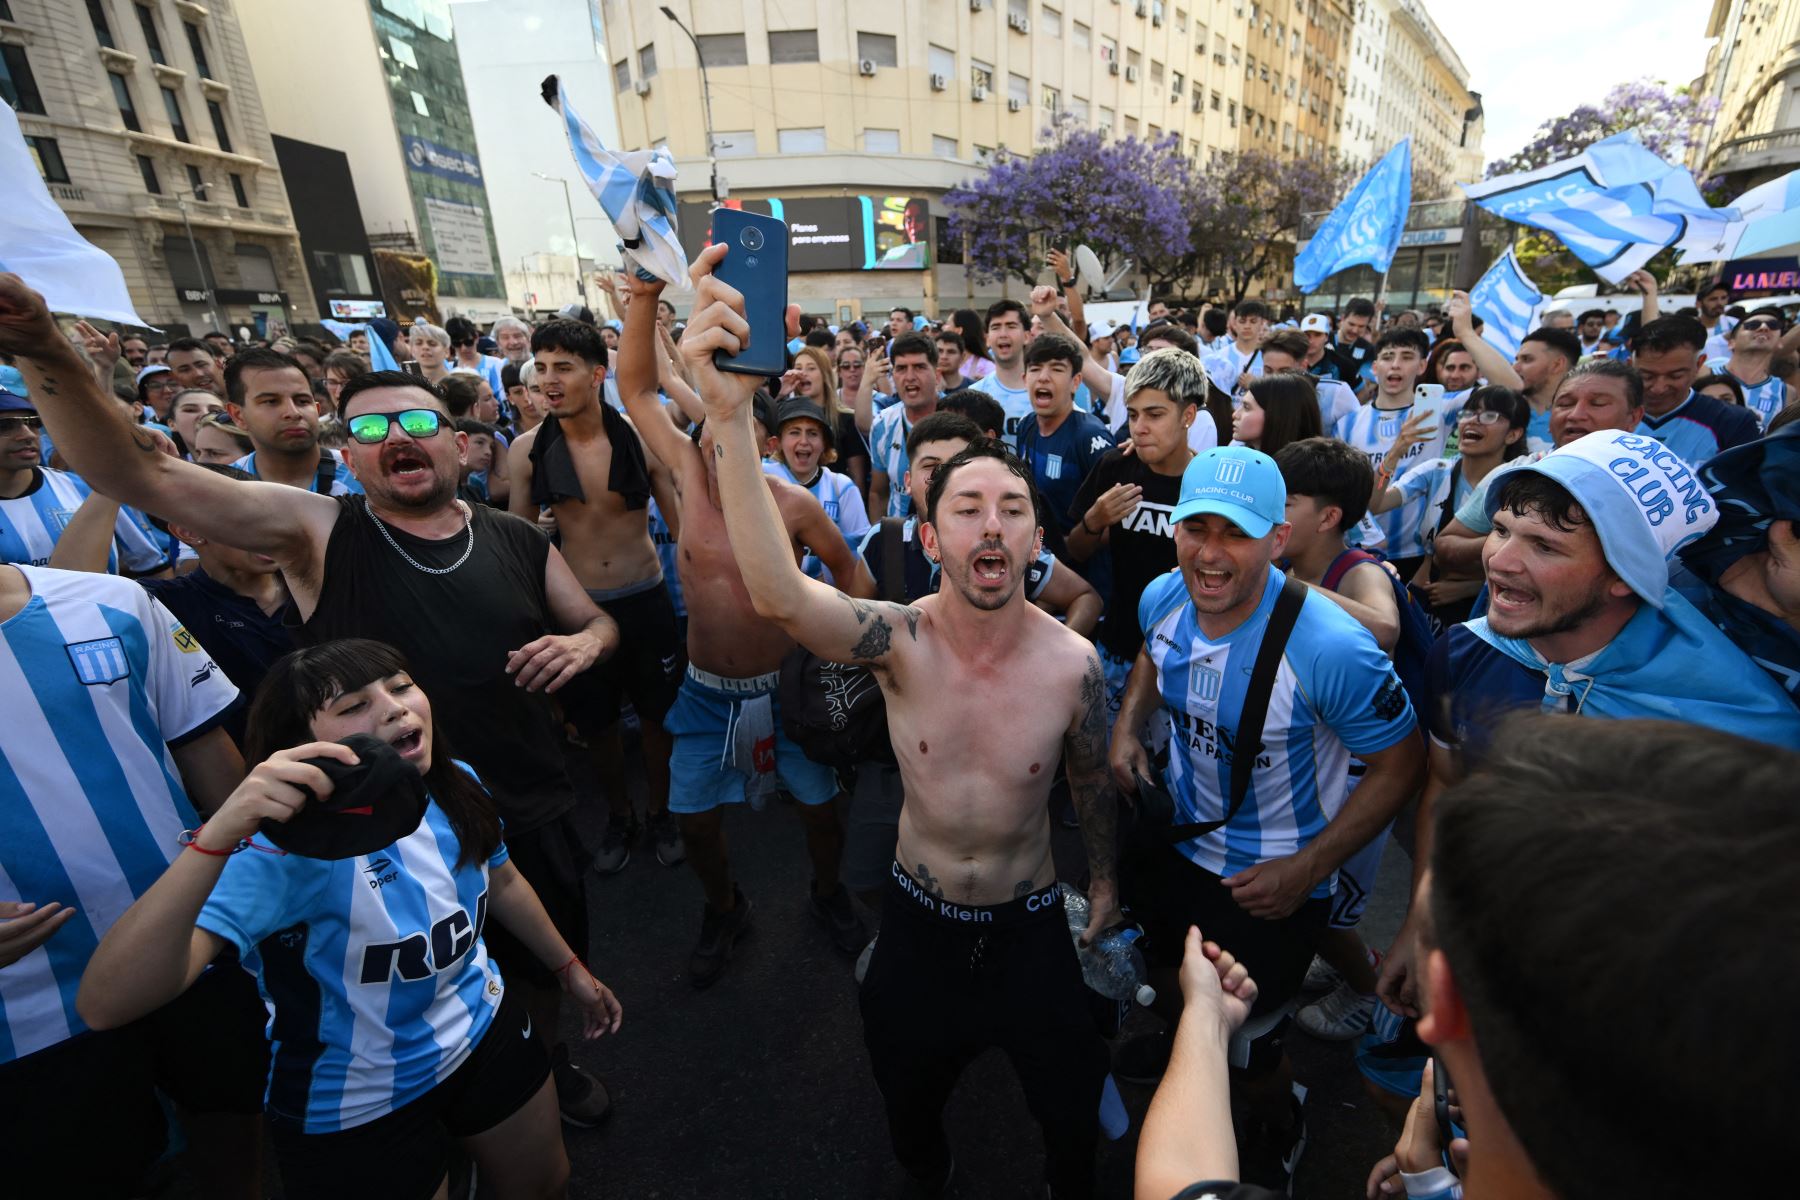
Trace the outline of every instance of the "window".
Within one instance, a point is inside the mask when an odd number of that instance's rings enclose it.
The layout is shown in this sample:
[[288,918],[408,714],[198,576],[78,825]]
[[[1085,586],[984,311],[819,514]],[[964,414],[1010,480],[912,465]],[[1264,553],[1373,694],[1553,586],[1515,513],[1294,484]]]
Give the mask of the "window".
[[778,146],[780,153],[787,154],[822,153],[826,151],[825,131],[823,127],[778,130]]
[[1291,124],[1283,122],[1281,142],[1284,149],[1291,148],[1293,143],[1293,128]]
[[391,57],[402,65],[415,71],[420,69],[416,54],[411,44],[400,38],[390,36],[388,46]]
[[1068,104],[1068,112],[1080,126],[1084,127],[1088,125],[1090,117],[1090,108],[1088,100],[1078,97],[1071,97]]
[[105,9],[103,0],[87,0],[87,8],[99,46],[109,48],[115,47],[115,41]]
[[1230,59],[1231,65],[1235,66],[1239,64],[1241,60],[1241,49],[1237,44],[1232,44],[1230,51]]
[[1115,112],[1111,107],[1101,106],[1099,111],[1098,129],[1104,134],[1109,134],[1115,124]]
[[930,74],[942,77],[947,80],[953,80],[957,73],[956,56],[953,51],[934,45],[928,45],[928,69]]
[[167,116],[173,133],[177,140],[187,142],[191,140],[187,129],[177,93],[172,88],[164,87],[161,90]]
[[1059,10],[1047,7],[1040,9],[1040,30],[1050,37],[1057,38],[1062,38],[1062,16]]
[[1135,70],[1141,67],[1141,55],[1139,51],[1135,49],[1127,49],[1126,54],[1126,63],[1127,67]]
[[768,34],[770,60],[772,64],[791,63],[815,63],[819,61],[818,37],[816,29],[785,31],[772,31]]
[[703,62],[709,67],[740,65],[747,65],[747,45],[745,35],[741,33],[698,35],[698,41]]
[[713,136],[714,154],[719,158],[751,157],[757,153],[757,142],[753,129],[744,131],[715,132]]
[[237,207],[249,209],[250,205],[242,175],[232,172],[229,177]]
[[314,264],[328,294],[369,294],[372,290],[367,260],[359,254],[325,251],[312,251]]
[[1221,94],[1215,90],[1210,92],[1210,99],[1209,106],[1212,111],[1217,112],[1221,110],[1222,100]]
[[134,132],[141,132],[141,125],[127,81],[120,75],[108,73],[125,128]]
[[425,97],[419,91],[411,90],[410,95],[415,114],[428,117],[431,115],[429,107]]
[[1253,55],[1246,57],[1245,66],[1245,79],[1254,81],[1256,75],[1256,63]]
[[898,67],[897,40],[894,35],[860,32],[857,35],[857,58],[871,61],[878,67]]
[[69,183],[70,179],[57,142],[54,138],[38,136],[27,136],[25,140],[43,179],[48,183]]
[[144,184],[148,192],[152,194],[161,194],[160,182],[153,162],[149,157],[141,154],[136,156]]
[[884,129],[868,128],[863,131],[863,148],[866,153],[899,154],[901,149],[900,132],[896,129]]
[[657,65],[654,44],[642,47],[638,53],[638,78],[647,80],[653,78],[657,73]]
[[44,115],[46,110],[24,51],[20,46],[8,44],[0,46],[0,96],[17,111],[31,114]]
[[1028,21],[1030,13],[1030,0],[1009,0],[1007,5],[1009,19],[1015,18]]
[[1047,113],[1053,115],[1061,111],[1062,103],[1060,91],[1054,87],[1044,86],[1041,91],[1041,107]]
[[994,84],[994,69],[992,65],[971,59],[971,83],[973,87],[985,88],[991,90]]
[[1138,118],[1131,116],[1126,116],[1124,123],[1124,132],[1126,137],[1130,138],[1134,138],[1138,137],[1139,131],[1139,122]]
[[1160,86],[1163,82],[1165,76],[1164,65],[1160,62],[1153,60],[1150,66],[1149,77],[1151,84]]
[[1173,94],[1178,95],[1183,94],[1185,87],[1185,78],[1182,72],[1174,71],[1171,77],[1171,90]]
[[1100,56],[1101,61],[1111,63],[1118,61],[1118,43],[1114,38],[1102,35],[1101,39]]
[[227,153],[233,152],[233,147],[227,126],[224,112],[218,101],[208,100],[207,107],[219,149]]
[[632,83],[629,60],[620,60],[613,64],[613,71],[615,90],[621,92],[629,89]]
[[1008,74],[1008,102],[1015,102],[1021,106],[1029,105],[1029,81],[1027,77],[1016,74]]
[[1177,8],[1175,11],[1175,27],[1178,32],[1186,32],[1188,27],[1188,14],[1186,9]]
[[1231,128],[1236,128],[1238,122],[1237,101],[1227,101],[1227,105],[1228,121]]
[[189,190],[195,200],[203,201],[207,199],[207,185],[197,167],[190,164],[185,167]]
[[142,4],[136,4],[137,17],[144,35],[152,62],[156,64],[166,64],[166,58],[152,11]]
[[183,22],[186,35],[193,57],[198,74],[203,78],[214,78],[208,61],[200,28],[193,24]]
[[933,134],[932,139],[932,152],[935,157],[946,159],[954,159],[958,157],[959,151],[959,144],[956,138]]
[[1091,48],[1091,27],[1081,22],[1077,21],[1072,23],[1071,32],[1071,42],[1075,49],[1084,51]]

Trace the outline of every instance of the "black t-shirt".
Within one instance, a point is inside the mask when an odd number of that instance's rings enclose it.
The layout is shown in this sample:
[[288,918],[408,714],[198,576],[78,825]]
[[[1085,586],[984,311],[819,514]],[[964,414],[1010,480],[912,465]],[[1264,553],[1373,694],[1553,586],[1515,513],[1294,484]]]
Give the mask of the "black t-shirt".
[[847,411],[839,414],[833,445],[837,455],[835,466],[842,472],[843,465],[853,459],[869,460],[870,453],[868,444],[856,425],[854,414]]
[[277,616],[266,615],[254,600],[239,595],[197,568],[190,573],[169,578],[140,580],[141,585],[168,609],[199,642],[216,665],[240,691],[239,702],[222,724],[241,747],[249,704],[271,665],[297,645],[292,633]]
[[[550,543],[533,525],[520,518],[482,506],[471,506],[474,546],[466,562],[446,575],[430,575],[408,564],[385,539],[361,496],[339,496],[340,513],[329,540],[317,609],[296,634],[307,645],[350,636],[389,642],[406,656],[413,676],[431,702],[434,720],[450,744],[450,752],[471,764],[492,794],[509,834],[535,829],[572,808],[576,798],[564,767],[558,721],[549,696],[520,689],[504,671],[509,653],[554,630],[544,579]],[[426,567],[447,568],[461,557],[469,543],[466,532],[438,541],[421,539],[389,525],[387,531],[408,556]]]
[[1159,475],[1137,457],[1115,449],[1107,452],[1083,481],[1069,513],[1079,523],[1102,493],[1119,484],[1139,485],[1144,491],[1137,507],[1121,521],[1112,525],[1108,541],[1112,567],[1112,580],[1104,617],[1095,639],[1116,657],[1130,663],[1143,645],[1137,619],[1138,601],[1147,584],[1177,566],[1171,517],[1180,497],[1181,475]]

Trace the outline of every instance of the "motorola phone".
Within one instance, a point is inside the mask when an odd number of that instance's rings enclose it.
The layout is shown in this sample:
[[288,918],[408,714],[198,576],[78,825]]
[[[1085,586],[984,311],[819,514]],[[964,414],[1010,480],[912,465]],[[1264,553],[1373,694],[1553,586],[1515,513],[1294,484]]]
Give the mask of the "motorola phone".
[[786,368],[786,328],[788,252],[788,228],[782,219],[733,209],[718,209],[712,213],[712,242],[728,246],[727,254],[714,270],[717,277],[743,294],[750,331],[749,344],[736,356],[715,350],[715,365],[722,371],[773,377],[780,376]]

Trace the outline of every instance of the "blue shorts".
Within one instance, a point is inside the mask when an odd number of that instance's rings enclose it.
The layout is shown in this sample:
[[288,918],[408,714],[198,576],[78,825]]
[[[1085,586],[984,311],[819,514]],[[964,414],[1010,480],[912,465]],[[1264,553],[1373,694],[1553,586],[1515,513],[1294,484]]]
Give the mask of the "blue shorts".
[[748,774],[730,765],[731,729],[739,704],[768,694],[773,705],[776,769],[781,787],[805,805],[820,805],[833,799],[840,790],[833,770],[810,759],[782,733],[779,706],[774,697],[778,676],[773,674],[754,681],[728,681],[741,686],[729,691],[701,681],[706,675],[690,665],[663,725],[673,738],[669,810],[682,815],[708,812],[723,805],[744,802]]

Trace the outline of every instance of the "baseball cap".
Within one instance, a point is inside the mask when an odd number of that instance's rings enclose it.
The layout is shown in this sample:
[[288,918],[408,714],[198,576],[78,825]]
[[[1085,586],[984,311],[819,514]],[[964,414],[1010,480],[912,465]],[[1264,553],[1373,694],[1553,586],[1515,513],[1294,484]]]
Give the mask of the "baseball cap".
[[1088,332],[1090,341],[1112,336],[1115,328],[1114,324],[1102,321],[1093,321],[1088,324]]
[[778,434],[789,421],[800,419],[813,420],[823,429],[826,447],[834,448],[834,432],[821,407],[810,399],[800,396],[791,396],[778,404],[773,432]]
[[1331,319],[1324,314],[1314,313],[1306,316],[1300,323],[1299,329],[1303,332],[1311,332],[1315,331],[1329,333],[1331,332]]
[[30,402],[28,389],[18,368],[8,365],[0,365],[0,411],[35,410],[35,406]]
[[1719,519],[1719,506],[1689,464],[1653,436],[1616,430],[1601,430],[1583,436],[1534,462],[1514,467],[1487,488],[1486,510],[1490,518],[1498,511],[1506,479],[1516,472],[1535,472],[1558,482],[1580,503],[1598,536],[1606,561],[1633,592],[1655,608],[1662,608],[1669,580],[1667,559],[1683,546],[1703,536]]
[[149,376],[159,373],[167,373],[172,370],[168,366],[161,364],[150,364],[139,370],[135,378],[135,383],[140,387]]
[[1140,359],[1140,350],[1135,346],[1129,346],[1119,351],[1119,364],[1124,365],[1136,364]]
[[354,766],[326,756],[304,760],[320,769],[332,780],[333,792],[321,801],[303,786],[308,802],[287,822],[263,821],[260,830],[271,843],[292,854],[315,859],[341,860],[382,850],[418,828],[429,800],[422,775],[389,744],[371,735],[358,733],[341,740],[359,759]]
[[1266,536],[1274,526],[1285,521],[1286,490],[1284,480],[1273,458],[1249,447],[1232,446],[1212,448],[1193,459],[1183,472],[1180,499],[1170,518],[1176,524],[1198,514],[1215,514],[1225,517],[1255,539]]
[[579,302],[573,302],[563,306],[559,311],[559,317],[575,320],[591,325],[595,323],[591,310]]

